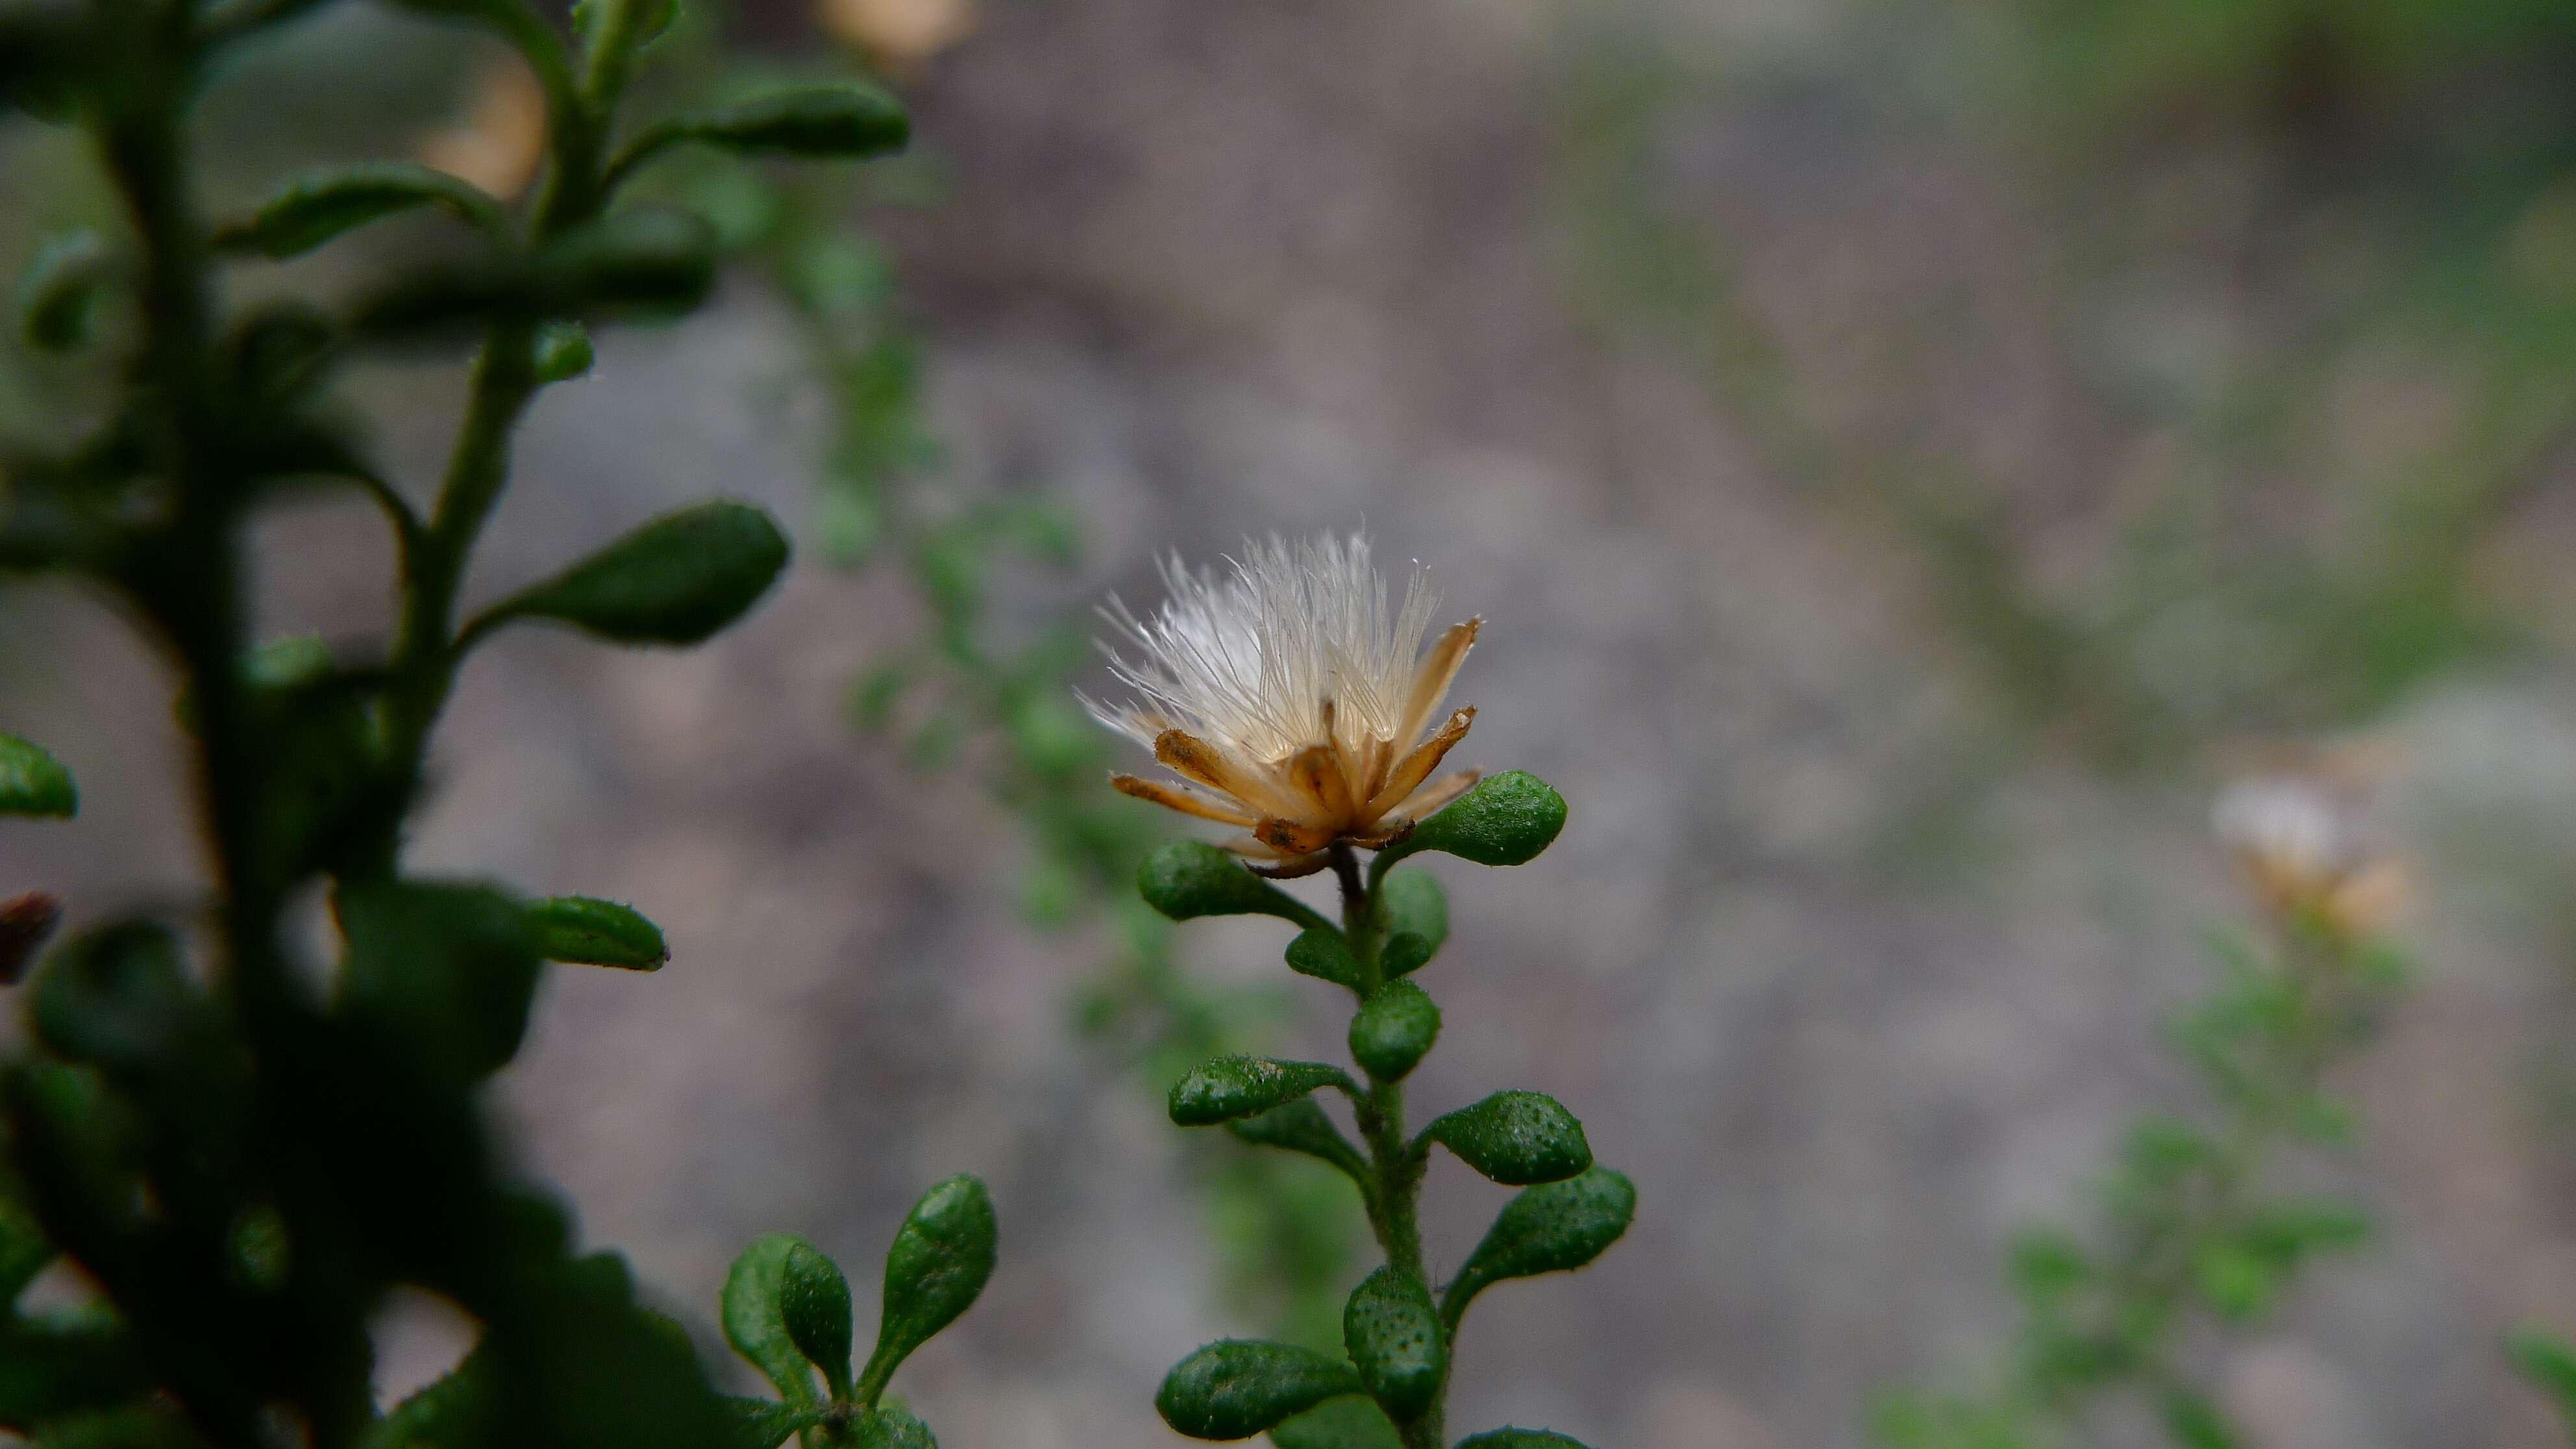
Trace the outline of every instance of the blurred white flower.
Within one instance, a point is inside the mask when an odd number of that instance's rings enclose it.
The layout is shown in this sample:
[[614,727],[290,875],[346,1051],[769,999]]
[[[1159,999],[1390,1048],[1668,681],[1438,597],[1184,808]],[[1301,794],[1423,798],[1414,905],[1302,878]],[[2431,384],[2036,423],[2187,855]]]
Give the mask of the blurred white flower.
[[1228,845],[1274,875],[1298,875],[1321,869],[1334,842],[1381,848],[1475,783],[1472,770],[1431,780],[1432,772],[1469,729],[1475,710],[1462,707],[1433,728],[1437,713],[1481,626],[1478,618],[1452,625],[1424,651],[1421,645],[1437,600],[1417,564],[1399,609],[1390,610],[1388,584],[1375,568],[1364,536],[1248,542],[1228,575],[1190,572],[1176,554],[1161,566],[1169,596],[1152,618],[1140,620],[1115,598],[1103,612],[1137,653],[1133,660],[1104,640],[1114,674],[1140,697],[1124,709],[1082,701],[1101,722],[1145,745],[1188,783],[1112,777],[1122,792],[1251,832]]
[[2325,771],[2282,770],[2246,777],[2223,788],[2212,807],[2212,830],[2233,855],[2260,904],[2281,915],[2308,915],[2344,936],[2367,935],[2385,927],[2405,901],[2409,885],[2402,865],[2380,853],[2363,827],[2361,797],[2350,780],[2338,780]]

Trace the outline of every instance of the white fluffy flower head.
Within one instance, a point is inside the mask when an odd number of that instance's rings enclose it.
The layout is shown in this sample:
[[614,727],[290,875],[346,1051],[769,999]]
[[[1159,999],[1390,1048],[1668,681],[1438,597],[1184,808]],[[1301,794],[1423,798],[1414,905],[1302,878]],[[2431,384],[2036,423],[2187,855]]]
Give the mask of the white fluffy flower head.
[[1252,836],[1232,846],[1289,874],[1321,867],[1324,849],[1338,841],[1382,846],[1474,782],[1472,772],[1429,781],[1430,772],[1467,731],[1474,710],[1457,710],[1433,731],[1434,718],[1481,625],[1474,618],[1445,630],[1425,654],[1422,646],[1437,600],[1418,564],[1396,608],[1363,536],[1249,541],[1226,573],[1190,571],[1175,554],[1160,569],[1169,595],[1151,617],[1140,619],[1115,599],[1104,613],[1122,637],[1104,645],[1114,673],[1138,698],[1124,709],[1083,701],[1103,723],[1145,745],[1189,784],[1114,777],[1121,790],[1197,816],[1243,826]]

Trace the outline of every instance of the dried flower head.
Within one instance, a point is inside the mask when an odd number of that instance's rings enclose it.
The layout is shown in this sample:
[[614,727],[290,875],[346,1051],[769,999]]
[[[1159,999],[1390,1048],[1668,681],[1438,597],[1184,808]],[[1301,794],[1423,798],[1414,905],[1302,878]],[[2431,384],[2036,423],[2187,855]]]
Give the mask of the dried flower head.
[[1147,746],[1187,783],[1113,776],[1117,789],[1188,814],[1245,828],[1250,835],[1227,844],[1275,876],[1320,870],[1335,843],[1382,848],[1476,782],[1473,770],[1433,779],[1431,774],[1471,726],[1472,707],[1434,719],[1482,624],[1477,618],[1454,625],[1421,649],[1437,599],[1417,564],[1399,609],[1390,609],[1387,580],[1374,569],[1367,540],[1356,535],[1300,542],[1249,541],[1227,575],[1189,571],[1176,555],[1161,566],[1169,597],[1150,619],[1140,620],[1115,598],[1104,612],[1136,655],[1104,641],[1113,673],[1139,697],[1124,709],[1083,701],[1101,722]]
[[2321,771],[2283,771],[2246,777],[2224,788],[2212,807],[2212,830],[2232,853],[2260,904],[2276,914],[2309,916],[2342,935],[2359,937],[2384,928],[2403,904],[2408,890],[2403,866],[2375,851],[2362,826],[2362,802],[2354,781]]

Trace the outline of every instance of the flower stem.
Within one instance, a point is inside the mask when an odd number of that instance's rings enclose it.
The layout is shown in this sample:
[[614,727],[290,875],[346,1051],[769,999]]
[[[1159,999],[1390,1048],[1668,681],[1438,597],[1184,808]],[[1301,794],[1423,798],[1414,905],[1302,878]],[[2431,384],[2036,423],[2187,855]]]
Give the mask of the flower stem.
[[[1370,1181],[1365,1195],[1371,1226],[1389,1265],[1430,1291],[1419,1234],[1417,1206],[1425,1160],[1411,1149],[1405,1127],[1402,1084],[1363,1069],[1370,1085],[1356,1112],[1370,1160]],[[1385,930],[1374,892],[1363,879],[1351,846],[1338,842],[1331,847],[1331,860],[1342,888],[1344,933],[1359,968],[1363,999],[1383,984],[1379,959]],[[1446,1382],[1440,1392],[1424,1412],[1397,1425],[1404,1449],[1441,1449]]]

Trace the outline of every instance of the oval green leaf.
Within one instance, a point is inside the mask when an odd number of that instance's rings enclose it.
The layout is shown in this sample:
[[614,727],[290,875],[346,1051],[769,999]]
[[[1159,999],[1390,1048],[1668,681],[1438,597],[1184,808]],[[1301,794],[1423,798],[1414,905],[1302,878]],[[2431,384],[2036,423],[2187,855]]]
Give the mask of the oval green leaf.
[[1267,1111],[1326,1087],[1354,1087],[1346,1073],[1328,1064],[1279,1060],[1232,1054],[1206,1062],[1179,1080],[1169,1092],[1168,1109],[1172,1122],[1182,1126],[1204,1126]]
[[1292,940],[1285,951],[1286,964],[1295,972],[1338,984],[1356,992],[1361,979],[1359,966],[1341,932],[1326,926],[1307,929]]
[[787,1329],[783,1302],[789,1257],[799,1248],[818,1253],[806,1240],[792,1233],[776,1232],[755,1239],[734,1260],[720,1297],[721,1326],[730,1345],[776,1387],[792,1407],[805,1408],[820,1403],[806,1357]]
[[689,507],[650,521],[569,570],[497,607],[475,633],[507,618],[529,617],[557,619],[619,643],[697,644],[740,617],[765,593],[786,565],[789,551],[785,536],[763,511],[745,504],[720,500]]
[[572,964],[585,964],[649,971],[658,969],[670,959],[665,937],[656,925],[629,906],[585,896],[558,896],[530,902],[525,909],[543,959]]
[[589,372],[595,361],[594,348],[585,326],[577,321],[557,321],[545,325],[539,331],[533,347],[533,365],[539,382],[550,384],[574,379]]
[[1275,1342],[1228,1339],[1208,1344],[1184,1359],[1169,1372],[1155,1397],[1156,1410],[1174,1431],[1192,1438],[1217,1441],[1249,1438],[1334,1396],[1364,1391],[1352,1366],[1309,1349]]
[[890,1246],[886,1259],[879,1338],[855,1393],[862,1403],[875,1400],[904,1358],[970,1308],[993,1271],[997,1252],[997,1223],[988,1192],[978,1178],[960,1174],[933,1187],[915,1205]]
[[78,792],[72,774],[47,751],[34,743],[12,735],[0,734],[0,814],[67,818],[77,814]]
[[843,83],[799,86],[776,91],[709,114],[679,117],[655,129],[669,139],[647,139],[653,147],[678,141],[694,141],[740,152],[819,158],[856,158],[900,149],[908,139],[908,118],[902,104],[884,92],[865,85]]
[[1391,1418],[1401,1423],[1421,1415],[1437,1396],[1447,1369],[1443,1325],[1422,1281],[1384,1265],[1365,1278],[1346,1303],[1343,1325],[1346,1349],[1365,1387]]
[[524,1035],[540,964],[520,903],[486,886],[444,883],[382,882],[343,886],[333,901],[347,949],[334,1010],[366,1027],[383,1045],[412,1059],[416,1066],[452,1080],[469,1080],[495,1071],[514,1055]]
[[1391,980],[1374,993],[1353,1017],[1346,1041],[1354,1059],[1378,1080],[1399,1081],[1413,1069],[1433,1046],[1441,1025],[1441,1015],[1432,999],[1411,981]]
[[1273,1147],[1313,1156],[1340,1167],[1356,1179],[1365,1178],[1366,1168],[1356,1149],[1314,1100],[1304,1097],[1267,1112],[1229,1120],[1225,1125],[1234,1136],[1250,1144]]
[[1633,1218],[1636,1197],[1632,1182],[1621,1173],[1596,1165],[1567,1180],[1526,1188],[1505,1206],[1449,1287],[1446,1308],[1454,1323],[1476,1295],[1497,1281],[1582,1268],[1624,1235]]
[[[1379,885],[1380,908],[1388,934],[1388,944],[1381,954],[1390,977],[1408,974],[1436,954],[1449,934],[1449,912],[1444,887],[1428,870],[1393,870]],[[1396,968],[1397,940],[1408,935],[1417,938],[1419,945],[1406,951],[1419,951],[1421,957],[1400,970]]]
[[1313,928],[1331,929],[1320,916],[1279,889],[1249,872],[1237,857],[1205,843],[1184,841],[1166,844],[1149,855],[1139,870],[1139,887],[1144,899],[1157,911],[1175,921],[1211,915],[1270,914]]
[[674,208],[654,206],[614,213],[558,241],[540,258],[537,270],[539,292],[551,309],[572,312],[635,308],[659,312],[685,311],[704,300],[714,281],[717,248],[714,230],[703,218]]
[[203,1045],[216,1028],[211,1004],[188,977],[176,936],[160,924],[133,920],[84,933],[51,956],[33,984],[29,1006],[30,1023],[47,1048],[66,1060],[96,1066],[113,1075],[170,1067]]
[[1482,780],[1459,799],[1425,821],[1393,849],[1405,854],[1434,849],[1489,866],[1520,865],[1537,856],[1556,838],[1566,820],[1567,808],[1561,795],[1537,777],[1522,771],[1510,771]]
[[1568,1179],[1592,1165],[1592,1154],[1579,1121],[1553,1098],[1534,1091],[1512,1090],[1498,1093],[1434,1120],[1422,1135],[1445,1146],[1482,1175],[1503,1185],[1522,1186]]
[[788,1336],[798,1350],[821,1371],[835,1399],[846,1397],[849,1389],[854,1330],[851,1292],[846,1280],[832,1259],[801,1239],[790,1246],[782,1261],[780,1281],[780,1314]]
[[218,230],[213,241],[218,250],[253,252],[277,260],[300,256],[360,226],[419,207],[436,205],[480,227],[496,231],[503,227],[499,204],[486,193],[453,175],[411,162],[371,162],[318,168],[291,179],[249,218]]

